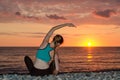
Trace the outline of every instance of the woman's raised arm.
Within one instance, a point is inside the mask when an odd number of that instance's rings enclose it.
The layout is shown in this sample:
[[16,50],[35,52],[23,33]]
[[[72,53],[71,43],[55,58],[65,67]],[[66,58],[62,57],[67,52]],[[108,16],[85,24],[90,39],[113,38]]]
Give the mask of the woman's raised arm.
[[49,40],[55,30],[57,30],[66,26],[71,27],[76,27],[74,24],[70,23],[64,23],[66,24],[61,24],[51,28],[47,34],[46,34],[45,38],[44,38],[42,43],[40,47],[45,47],[49,42]]

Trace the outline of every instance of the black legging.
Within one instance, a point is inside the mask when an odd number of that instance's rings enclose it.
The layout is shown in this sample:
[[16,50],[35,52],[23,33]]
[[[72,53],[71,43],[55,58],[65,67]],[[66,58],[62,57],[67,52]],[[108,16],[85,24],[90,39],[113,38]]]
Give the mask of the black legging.
[[55,67],[54,63],[55,65],[54,61],[50,62],[52,63],[50,64],[48,69],[42,69],[44,70],[40,69],[37,69],[35,68],[33,63],[31,59],[27,56],[25,56],[24,59],[25,63],[30,74],[30,75],[35,76],[42,76],[52,74],[55,69]]

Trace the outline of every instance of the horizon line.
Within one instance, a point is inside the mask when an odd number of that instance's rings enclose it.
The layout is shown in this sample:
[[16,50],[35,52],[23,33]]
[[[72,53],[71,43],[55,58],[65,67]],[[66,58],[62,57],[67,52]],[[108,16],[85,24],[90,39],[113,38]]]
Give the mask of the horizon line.
[[[86,47],[90,48],[95,47],[120,47],[120,46],[89,46],[91,47],[87,46],[60,46],[63,47]],[[38,46],[0,46],[1,47],[40,47]]]

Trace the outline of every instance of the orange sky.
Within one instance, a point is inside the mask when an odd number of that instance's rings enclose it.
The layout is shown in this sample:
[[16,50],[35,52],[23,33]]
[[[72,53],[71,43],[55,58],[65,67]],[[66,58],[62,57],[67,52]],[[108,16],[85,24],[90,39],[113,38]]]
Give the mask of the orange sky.
[[[87,44],[89,41],[92,42],[92,46],[119,46],[120,44],[118,37],[119,39],[119,34],[120,34],[118,30],[117,29],[115,33],[108,29],[110,28],[105,28],[103,27],[107,25],[99,25],[96,29],[94,26],[96,25],[80,25],[75,28],[65,27],[56,31],[55,32],[53,35],[57,34],[61,34],[64,38],[65,40],[63,45],[61,46],[87,46]],[[0,30],[1,33],[0,38],[0,46],[39,46],[42,40],[46,34],[53,25],[48,25],[32,23],[23,23],[25,24],[17,23],[9,23],[5,24],[1,23],[2,27]],[[83,27],[85,26],[91,27],[89,28]],[[111,27],[114,27],[112,24]],[[100,31],[102,30],[103,32]],[[52,37],[51,38],[52,40]]]
[[39,46],[47,32],[53,27],[60,24],[64,23],[71,22],[77,26],[77,28],[75,28],[65,27],[56,31],[55,32],[51,38],[56,34],[61,34],[64,38],[64,44],[61,46],[88,46],[88,43],[91,43],[91,46],[120,46],[120,8],[119,10],[120,6],[119,7],[120,1],[118,0],[111,1],[109,0],[98,0],[100,1],[92,0],[73,0],[69,1],[65,0],[61,1],[51,0],[51,3],[47,0],[24,0],[12,0],[15,2],[13,3],[9,0],[1,0],[0,3],[0,46]]

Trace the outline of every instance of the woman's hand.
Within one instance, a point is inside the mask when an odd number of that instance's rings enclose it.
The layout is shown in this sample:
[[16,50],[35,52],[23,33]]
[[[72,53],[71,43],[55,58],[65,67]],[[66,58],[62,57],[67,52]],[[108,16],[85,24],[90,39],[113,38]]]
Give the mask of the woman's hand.
[[59,72],[60,71],[54,70],[53,73],[53,75],[57,75]]
[[77,27],[72,23],[64,23],[66,24],[62,24],[62,26],[74,27]]

